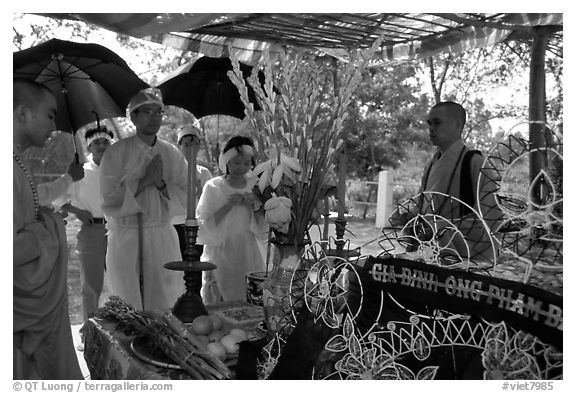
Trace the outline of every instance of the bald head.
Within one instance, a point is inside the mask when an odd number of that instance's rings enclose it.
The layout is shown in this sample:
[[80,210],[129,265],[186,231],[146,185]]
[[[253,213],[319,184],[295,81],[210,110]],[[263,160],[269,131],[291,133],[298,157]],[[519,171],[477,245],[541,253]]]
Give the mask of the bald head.
[[465,109],[459,104],[452,101],[443,101],[433,106],[432,109],[439,108],[444,108],[446,112],[450,114],[454,119],[460,123],[460,131],[462,131],[467,119],[467,115]]
[[39,83],[24,79],[13,79],[13,142],[18,145],[24,150],[32,146],[43,147],[46,141],[50,136],[55,127],[55,122],[57,107],[56,100],[50,89]]
[[37,108],[37,105],[43,100],[46,93],[52,95],[51,90],[46,86],[40,83],[31,80],[20,78],[13,78],[13,109],[20,105],[24,105],[33,108]]
[[446,101],[434,105],[429,112],[427,121],[429,130],[429,135],[432,143],[442,151],[446,151],[453,143],[460,139],[466,120],[466,112],[461,105],[451,101]]

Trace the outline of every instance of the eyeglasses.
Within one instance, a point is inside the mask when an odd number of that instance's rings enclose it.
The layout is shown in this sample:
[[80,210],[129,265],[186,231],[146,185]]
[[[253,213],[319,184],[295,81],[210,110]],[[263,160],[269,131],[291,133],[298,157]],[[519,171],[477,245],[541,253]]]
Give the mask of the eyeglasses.
[[140,110],[138,109],[134,111],[142,114],[148,117],[152,116],[152,115],[161,117],[165,115],[165,111],[163,110],[156,111],[150,110]]

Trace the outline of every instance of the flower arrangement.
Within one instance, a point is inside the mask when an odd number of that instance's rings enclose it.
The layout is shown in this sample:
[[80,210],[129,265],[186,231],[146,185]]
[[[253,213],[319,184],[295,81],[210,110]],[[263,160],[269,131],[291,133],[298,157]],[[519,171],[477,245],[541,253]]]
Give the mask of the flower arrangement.
[[346,110],[361,79],[361,75],[381,42],[379,38],[370,49],[353,52],[349,61],[336,70],[323,66],[316,57],[299,53],[288,53],[281,51],[276,66],[266,52],[262,66],[265,79],[263,85],[258,77],[259,67],[253,67],[252,74],[247,79],[254,92],[261,110],[256,112],[253,105],[249,100],[247,85],[240,69],[238,59],[231,55],[233,70],[228,72],[228,76],[237,87],[245,107],[245,114],[257,132],[254,141],[259,156],[265,160],[255,168],[254,173],[259,177],[255,192],[264,204],[267,219],[277,239],[300,247],[317,213],[316,208],[323,198],[333,173],[343,141],[343,123],[346,117]]

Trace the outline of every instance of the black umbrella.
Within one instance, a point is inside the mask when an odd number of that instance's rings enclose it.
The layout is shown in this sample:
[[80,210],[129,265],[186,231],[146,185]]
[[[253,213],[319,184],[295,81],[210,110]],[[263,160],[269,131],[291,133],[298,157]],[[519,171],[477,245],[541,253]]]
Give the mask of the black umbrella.
[[[202,57],[181,67],[158,86],[162,93],[164,103],[168,105],[174,105],[185,109],[192,113],[197,119],[210,115],[228,115],[241,119],[245,118],[244,107],[237,88],[229,78],[227,72],[233,70],[230,58],[226,57],[219,58],[209,57]],[[253,90],[247,82],[249,101],[254,104],[254,110],[260,110]],[[240,68],[245,80],[251,75],[252,66],[240,62]],[[265,77],[262,71],[258,72],[259,83],[264,84]]]
[[73,133],[82,126],[95,120],[95,113],[101,119],[115,117],[122,117],[126,115],[126,108],[130,100],[138,91],[150,87],[134,73],[123,59],[109,49],[97,44],[88,44],[52,39],[36,46],[13,53],[13,76],[34,80],[48,86],[56,97],[58,104],[58,113],[56,119],[57,130]]

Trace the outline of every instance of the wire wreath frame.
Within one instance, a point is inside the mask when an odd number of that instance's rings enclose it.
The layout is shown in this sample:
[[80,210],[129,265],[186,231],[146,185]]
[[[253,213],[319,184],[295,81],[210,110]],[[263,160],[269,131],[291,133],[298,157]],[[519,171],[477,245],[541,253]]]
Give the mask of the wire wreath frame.
[[[491,323],[483,320],[473,321],[465,316],[452,316],[448,318],[437,318],[430,323],[416,315],[412,315],[407,322],[391,321],[384,327],[375,324],[366,333],[361,333],[355,326],[352,318],[346,317],[341,334],[335,335],[325,344],[325,351],[338,360],[332,360],[332,368],[320,367],[314,370],[314,379],[369,379],[424,380],[435,379],[440,365],[427,363],[434,351],[442,348],[453,350],[464,348],[478,352],[483,369],[482,379],[524,379],[539,380],[562,379],[563,353],[553,346],[542,342],[539,338],[519,330],[514,330],[505,323]],[[403,363],[424,364],[417,372]]]
[[307,249],[301,262],[306,260],[309,267],[306,275],[297,280],[293,279],[292,285],[303,289],[301,301],[303,301],[308,311],[314,315],[314,322],[323,321],[325,325],[331,328],[337,328],[341,326],[344,314],[351,313],[355,316],[359,314],[360,308],[354,311],[347,303],[348,285],[350,278],[360,280],[356,267],[359,255],[350,252],[350,240],[346,241],[343,255],[355,255],[349,258],[336,256],[336,249],[330,246],[336,243],[335,238],[331,238],[326,242],[315,242]]
[[[401,254],[406,258],[447,268],[455,268],[488,274],[493,274],[497,263],[497,256],[496,245],[487,224],[478,213],[471,206],[456,198],[443,193],[426,191],[411,198],[399,205],[389,220],[390,226],[381,229],[378,243],[382,251],[379,256],[387,255],[391,256]],[[467,216],[460,218],[459,213],[462,206],[468,207],[471,211]]]
[[[505,253],[526,264],[526,271],[523,282],[527,282],[536,263],[542,269],[560,272],[563,268],[563,139],[561,134],[548,127],[544,127],[546,134],[544,138],[545,143],[544,147],[532,148],[529,140],[514,128],[508,134],[485,158],[479,181],[493,185],[495,204],[486,202],[486,199],[479,199],[479,212],[491,230],[494,238]],[[539,158],[541,166],[536,174],[530,174],[530,161]],[[495,208],[503,214],[496,220],[493,219]],[[522,123],[518,126],[525,126],[531,123]]]

